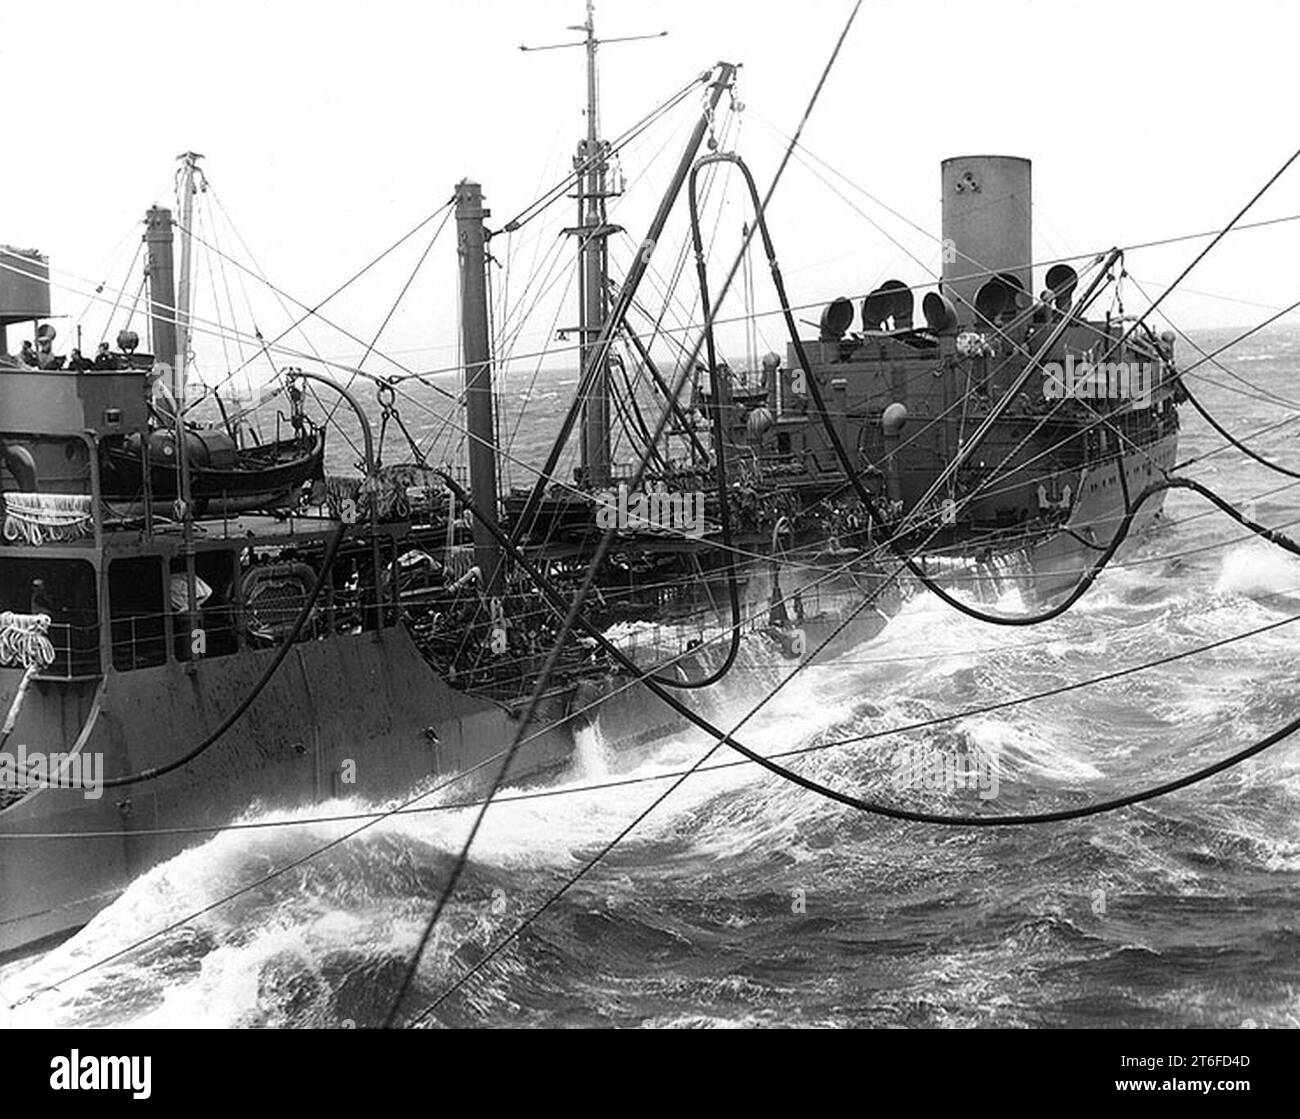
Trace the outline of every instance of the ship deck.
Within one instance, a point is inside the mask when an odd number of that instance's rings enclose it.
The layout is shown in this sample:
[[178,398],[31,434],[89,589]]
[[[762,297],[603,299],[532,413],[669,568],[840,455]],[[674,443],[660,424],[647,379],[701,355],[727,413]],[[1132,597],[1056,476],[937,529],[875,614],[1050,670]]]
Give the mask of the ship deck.
[[[236,542],[242,545],[272,548],[326,542],[342,523],[334,518],[296,515],[285,516],[245,513],[225,517],[200,519],[193,521],[193,537],[197,547]],[[151,542],[145,534],[145,520],[140,516],[120,519],[105,518],[102,539],[103,552],[121,556],[149,553],[168,549],[171,542],[179,543],[185,533],[181,522],[153,520]],[[50,541],[35,545],[24,542],[0,541],[0,556],[86,559],[99,550],[95,535],[91,533],[72,541]],[[378,523],[375,528],[376,535],[400,538],[410,533],[408,522]]]

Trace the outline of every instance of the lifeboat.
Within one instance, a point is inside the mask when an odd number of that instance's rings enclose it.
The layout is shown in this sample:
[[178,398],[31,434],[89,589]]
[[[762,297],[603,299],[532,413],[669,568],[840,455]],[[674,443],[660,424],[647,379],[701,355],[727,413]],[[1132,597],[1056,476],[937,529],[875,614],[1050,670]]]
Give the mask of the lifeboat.
[[[184,442],[188,459],[191,495],[196,504],[217,505],[232,511],[283,507],[306,482],[323,478],[324,430],[310,430],[300,437],[240,449],[226,432],[215,430],[187,431]],[[148,462],[150,488],[154,499],[173,499],[179,495],[179,473],[175,432],[169,428],[151,431],[146,439],[137,433],[126,437],[120,444],[104,447],[103,493],[108,500],[139,501],[145,492],[144,463]]]

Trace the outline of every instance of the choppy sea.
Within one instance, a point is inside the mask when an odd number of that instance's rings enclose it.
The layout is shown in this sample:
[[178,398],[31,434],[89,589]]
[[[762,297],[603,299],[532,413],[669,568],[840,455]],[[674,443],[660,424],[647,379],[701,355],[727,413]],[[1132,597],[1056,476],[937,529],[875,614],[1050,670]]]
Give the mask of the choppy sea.
[[[1228,773],[1157,801],[1080,822],[974,831],[893,822],[841,808],[746,764],[690,778],[584,879],[436,1010],[426,1024],[689,1027],[798,1026],[1294,1027],[1300,1025],[1300,742],[1287,741]],[[214,908],[212,903],[308,855],[356,824],[294,821],[378,807],[355,799],[289,814],[247,816],[287,826],[221,833],[147,873],[70,941],[0,972],[1,1012],[14,1026],[347,1026],[377,1025],[473,815],[466,807],[389,819]],[[1020,631],[974,623],[929,596],[913,597],[879,637],[831,662],[805,668],[745,726],[744,741],[772,752],[875,732],[1087,680],[1300,615],[1300,561],[1250,537],[1192,493],[1171,492],[1159,523],[1126,546],[1089,594],[1061,619]],[[898,758],[905,749],[981,762],[997,775],[996,811],[1031,812],[1110,798],[1204,766],[1300,713],[1300,622],[1142,672],[918,732],[889,734],[800,756],[790,764],[820,781],[865,797],[955,814],[987,808],[988,783],[932,781],[900,789]],[[509,800],[489,810],[462,884],[427,952],[407,1013],[430,1004],[665,789],[662,777],[690,765],[713,743],[691,732],[631,754],[594,727],[554,796]],[[1300,422],[1256,433],[1300,412],[1300,330],[1264,331],[1223,357],[1239,378],[1203,365],[1189,383],[1226,425],[1267,456],[1300,469]],[[1180,458],[1197,460],[1184,471],[1283,531],[1300,531],[1300,483],[1266,471],[1224,443],[1186,406]],[[742,658],[741,669],[700,703],[723,726],[740,718],[774,683]],[[526,424],[517,454],[536,459],[570,388],[558,373],[532,388],[552,409]],[[73,980],[64,977],[178,921],[177,927]],[[1025,608],[1013,589],[997,605]],[[1197,335],[1208,348],[1232,334]],[[432,800],[456,801],[454,786]]]

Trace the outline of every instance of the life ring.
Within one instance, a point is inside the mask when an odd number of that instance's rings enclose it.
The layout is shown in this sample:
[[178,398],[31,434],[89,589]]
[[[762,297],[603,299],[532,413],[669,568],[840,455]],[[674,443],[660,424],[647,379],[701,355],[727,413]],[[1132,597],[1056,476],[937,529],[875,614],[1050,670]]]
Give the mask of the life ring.
[[[317,578],[316,572],[307,564],[299,562],[283,562],[252,567],[243,574],[242,583],[245,633],[253,640],[264,643],[273,643],[284,639],[292,629],[301,606],[310,597]],[[314,608],[305,628],[310,627],[318,611]]]

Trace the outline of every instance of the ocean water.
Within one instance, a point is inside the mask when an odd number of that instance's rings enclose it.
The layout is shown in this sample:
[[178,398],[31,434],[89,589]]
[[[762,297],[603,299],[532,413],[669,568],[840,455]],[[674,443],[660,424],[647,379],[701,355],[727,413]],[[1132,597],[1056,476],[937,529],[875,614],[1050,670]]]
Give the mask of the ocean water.
[[[1295,1027],[1300,1024],[1300,744],[1288,740],[1238,768],[1171,796],[1094,819],[1046,826],[972,830],[893,822],[837,806],[746,764],[689,778],[603,861],[427,1018],[425,1025],[714,1027],[757,1026]],[[810,666],[774,694],[739,736],[767,753],[853,736],[876,736],[789,759],[799,771],[857,795],[943,813],[1040,811],[1110,798],[1196,769],[1263,735],[1300,712],[1300,622],[1143,672],[912,733],[890,729],[1112,673],[1300,614],[1300,560],[1254,540],[1192,493],[1170,493],[1161,522],[1129,544],[1081,603],[1055,622],[1018,631],[973,622],[928,596],[913,597],[879,637],[830,663]],[[315,851],[356,824],[303,822],[324,812],[365,812],[378,806],[346,800],[299,813],[248,818],[287,826],[222,833],[144,875],[72,940],[0,973],[1,1011],[13,1025],[370,1027],[379,1022],[473,815],[465,807],[391,818],[220,905],[212,903]],[[713,743],[692,732],[632,753],[595,726],[584,734],[572,771],[544,797],[512,797],[489,811],[466,875],[426,954],[406,1015],[429,1006],[665,789],[667,775],[694,763]],[[1185,407],[1181,458],[1198,460],[1184,472],[1284,530],[1300,520],[1300,485],[1248,462]],[[1299,400],[1300,331],[1272,330],[1252,338],[1224,359],[1259,390]],[[1191,385],[1230,429],[1244,436],[1300,412],[1205,366]],[[748,657],[714,695],[695,698],[715,721],[731,727],[778,682]],[[905,750],[996,774],[996,796],[971,782],[898,785]],[[1300,469],[1295,423],[1252,440],[1258,451]],[[554,404],[516,449],[536,457],[572,386],[544,383]],[[179,921],[178,927],[72,980],[65,977]],[[434,795],[431,803],[456,801],[455,786]],[[1197,336],[1208,348],[1231,333]],[[1012,591],[1001,608],[1023,608]]]

